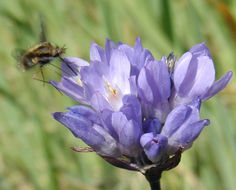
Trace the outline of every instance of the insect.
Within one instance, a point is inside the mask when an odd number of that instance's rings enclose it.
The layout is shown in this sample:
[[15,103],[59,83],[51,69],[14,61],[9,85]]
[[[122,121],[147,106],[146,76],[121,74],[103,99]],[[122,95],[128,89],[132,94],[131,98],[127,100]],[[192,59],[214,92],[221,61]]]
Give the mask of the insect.
[[[48,64],[52,65],[51,62],[52,61],[59,58],[63,61],[62,55],[64,54],[66,49],[65,47],[61,47],[54,45],[46,40],[45,29],[45,28],[43,23],[41,19],[41,42],[38,44],[22,52],[18,58],[19,62],[19,66],[21,70],[26,71],[36,66],[39,66],[39,70],[41,74],[43,80],[37,79],[36,78],[36,72],[33,76],[33,79],[40,80],[38,81],[48,82],[44,80],[44,76],[42,68],[46,65]],[[67,65],[72,71],[72,72],[76,74],[72,68],[68,65]],[[60,68],[54,65],[53,65],[54,67],[58,68]]]
[[61,48],[57,46],[55,46],[49,42],[43,42],[39,44],[34,46],[31,48],[25,51],[20,58],[19,63],[19,67],[24,71],[28,70],[31,68],[37,66],[35,65],[39,65],[41,74],[44,81],[43,70],[42,72],[42,67],[49,63],[53,60],[58,58],[62,59],[61,56],[62,55],[65,53],[65,48],[63,47]]
[[57,46],[52,45],[50,42],[43,42],[31,48],[24,52],[22,56],[20,58],[20,65],[19,63],[20,69],[21,67],[23,71],[27,70],[35,66],[36,65],[40,65],[40,67],[42,67],[47,64],[51,62],[53,60],[57,58],[61,58],[61,55],[65,53],[65,48],[63,47],[61,48]]
[[173,54],[175,53],[171,52],[166,59],[166,64],[170,73],[172,74],[175,67],[176,59],[178,58]]

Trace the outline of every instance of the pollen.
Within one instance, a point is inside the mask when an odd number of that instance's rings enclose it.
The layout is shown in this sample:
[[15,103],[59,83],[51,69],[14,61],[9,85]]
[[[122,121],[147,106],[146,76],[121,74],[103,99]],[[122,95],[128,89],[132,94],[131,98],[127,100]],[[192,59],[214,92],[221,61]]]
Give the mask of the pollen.
[[109,92],[116,98],[118,97],[118,94],[116,89],[112,88],[110,84],[108,83],[106,83],[106,86]]
[[77,81],[78,85],[82,87],[83,85],[83,83],[79,77],[78,77]]
[[114,98],[118,98],[118,91],[114,88],[113,88],[109,82],[104,78],[103,77],[106,87],[106,88],[108,92],[108,96],[112,95]]

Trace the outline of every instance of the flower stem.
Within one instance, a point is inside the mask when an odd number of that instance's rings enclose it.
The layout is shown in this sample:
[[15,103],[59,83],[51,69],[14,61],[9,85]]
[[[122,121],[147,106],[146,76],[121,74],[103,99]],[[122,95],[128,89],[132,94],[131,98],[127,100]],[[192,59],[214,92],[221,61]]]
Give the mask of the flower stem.
[[160,181],[162,171],[158,171],[158,172],[155,170],[149,169],[151,170],[146,171],[145,176],[149,183],[151,188],[151,190],[161,190]]
[[155,166],[157,167],[152,167],[146,170],[145,174],[144,174],[150,185],[151,189],[152,190],[161,190],[160,183],[161,175],[163,171],[166,171],[171,169],[177,166],[179,163],[181,159],[182,148],[180,147],[177,152],[173,156],[169,158],[164,162],[160,165]]

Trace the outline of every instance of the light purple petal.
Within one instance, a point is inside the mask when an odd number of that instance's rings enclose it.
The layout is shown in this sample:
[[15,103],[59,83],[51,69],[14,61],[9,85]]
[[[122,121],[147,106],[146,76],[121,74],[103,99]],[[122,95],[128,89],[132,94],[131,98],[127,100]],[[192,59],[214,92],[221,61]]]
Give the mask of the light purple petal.
[[139,95],[142,101],[148,104],[152,103],[154,100],[153,93],[151,88],[149,84],[148,83],[146,73],[146,68],[144,67],[140,72],[138,79],[138,87]]
[[[116,131],[117,128],[119,128],[119,126],[113,126],[112,124],[112,119],[113,111],[106,109],[102,110],[99,114],[99,115],[101,119],[102,125],[106,130],[107,131],[108,131],[111,136],[117,141],[119,140],[118,135]],[[113,122],[118,124],[120,123],[116,122],[113,121]]]
[[210,98],[220,91],[225,88],[231,79],[233,74],[233,73],[234,72],[230,71],[228,72],[218,80],[214,83],[204,96],[201,97],[203,101],[204,101]]
[[111,40],[107,39],[106,40],[105,47],[105,51],[108,64],[110,62],[110,58],[112,54],[112,52],[116,47],[115,43]]
[[73,77],[78,75],[79,71],[80,68],[82,67],[89,66],[89,63],[86,61],[82,59],[75,57],[69,57],[69,56],[64,58],[61,65],[61,69],[63,76],[69,77]]
[[148,82],[152,89],[155,99],[153,103],[159,102],[165,100],[167,100],[170,95],[170,78],[169,74],[168,69],[164,61],[151,61],[153,62],[149,62],[146,66],[147,70],[147,78]]
[[106,61],[105,53],[104,49],[95,43],[93,43],[95,42],[91,43],[90,50],[90,60],[93,61]]
[[141,105],[140,102],[136,96],[132,95],[127,95],[123,97],[122,102],[123,100],[123,105],[120,109],[121,112],[127,116],[125,117],[129,120],[133,120],[137,122],[137,123],[141,125],[142,119]]
[[211,57],[211,54],[208,48],[205,43],[205,42],[198,44],[194,46],[190,49],[190,52],[195,56],[206,56]]
[[[93,124],[94,123],[87,119],[86,119],[82,116],[77,115],[70,112],[66,112],[64,113],[60,112],[56,112],[52,114],[54,118],[55,119],[64,125],[69,129],[70,129],[73,134],[77,137],[81,138],[83,135],[83,133],[87,133],[86,130],[90,131]],[[93,140],[98,141],[102,141],[103,139],[102,137],[98,136],[95,137],[97,138],[91,139],[91,142],[87,142],[91,145]],[[92,135],[94,135],[93,133]]]
[[117,142],[102,126],[95,124],[94,123],[93,128],[97,133],[103,137],[104,137],[105,141],[99,145],[98,144],[99,148],[95,151],[100,154],[104,154],[109,156],[120,157],[121,155],[121,153],[118,146]]
[[137,77],[136,76],[132,76],[129,78],[130,86],[130,90],[132,95],[138,96],[137,82],[136,81]]
[[157,102],[155,106],[153,104],[153,108],[152,108],[153,110],[152,115],[156,118],[158,118],[161,123],[164,123],[166,119],[167,116],[171,110],[170,111],[170,106],[168,100],[164,100],[160,102]]
[[157,134],[155,135],[152,133],[147,133],[143,135],[142,135],[140,139],[140,142],[142,146],[144,149],[146,156],[147,154],[148,159],[152,161],[153,163],[157,163],[161,159],[163,151],[164,151],[167,144],[168,140],[165,136]]
[[61,80],[61,82],[57,82],[50,80],[50,83],[56,88],[64,93],[68,96],[75,100],[76,101],[82,104],[88,104],[88,102],[85,98],[84,95],[83,88],[76,83],[72,80],[68,78],[64,77]]
[[67,109],[71,111],[71,113],[72,113],[81,117],[83,117],[97,124],[101,124],[100,118],[99,117],[94,110],[86,106],[78,105],[76,106],[68,107]]
[[129,60],[131,64],[131,75],[139,76],[138,75],[139,73],[142,68],[147,62],[151,61],[155,60],[154,59],[150,51],[146,49],[143,49],[140,36],[138,37],[135,43],[135,44],[134,48],[128,45],[124,44],[123,44],[118,48],[121,50],[125,53]]
[[64,125],[69,129],[70,129],[73,134],[77,137],[82,139],[85,143],[92,147],[96,152],[107,155],[111,155],[116,156],[120,155],[119,151],[117,147],[116,142],[102,127],[98,125],[93,123],[93,122],[82,116],[80,116],[71,112],[61,113],[62,112],[57,112],[53,114],[53,117],[58,121]]
[[123,44],[119,46],[118,49],[122,51],[126,55],[130,62],[132,62],[134,54],[134,48],[126,44]]
[[[138,80],[139,89],[141,97],[145,99],[143,100],[149,104],[156,104],[165,100],[167,100],[170,95],[170,78],[168,70],[165,63],[162,61],[150,61],[141,71]],[[148,91],[150,90],[151,92]]]
[[189,125],[185,125],[178,130],[171,138],[171,140],[177,142],[178,146],[182,146],[184,147],[188,146],[197,138],[204,127],[210,124],[210,121],[206,119],[205,120],[201,120],[196,122]]
[[189,97],[199,96],[206,93],[206,92],[212,85],[215,79],[215,71],[213,61],[209,57],[205,56],[202,56],[197,58],[198,63],[197,72],[194,80],[195,80],[188,94]]
[[142,132],[141,130],[141,126],[136,123],[135,121],[131,120],[128,121],[125,115],[121,112],[114,112],[112,115],[112,125],[117,134],[119,139],[120,147],[121,152],[127,155],[132,156],[136,155],[140,150],[139,149],[139,139]]
[[78,67],[85,66],[89,66],[89,63],[86,61],[80,58],[76,57],[74,57],[68,56],[64,58],[64,61],[74,65],[74,66]]
[[173,110],[171,111],[166,120],[165,124],[161,133],[162,134],[170,138],[173,134],[181,128],[181,127],[186,126],[200,120],[200,117],[198,108],[196,107],[185,105],[180,105]]
[[100,92],[95,92],[92,97],[90,101],[90,105],[97,111],[100,112],[105,109],[113,110],[112,109],[112,108],[108,102]]
[[85,89],[88,90],[89,90],[93,93],[96,91],[100,92],[103,96],[106,96],[107,92],[106,93],[105,82],[103,77],[105,74],[103,73],[108,73],[108,69],[107,67],[103,65],[103,63],[95,61],[96,62],[91,62],[90,66],[82,68],[80,73],[81,75],[81,82],[82,80],[83,84],[86,84],[89,89]]
[[120,148],[122,153],[128,156],[136,157],[141,151],[140,143],[139,141],[141,134],[141,128],[135,121],[131,120],[129,120],[124,126],[120,132],[119,137],[119,142],[121,145],[121,147]]
[[136,52],[137,51],[140,52],[144,49],[143,48],[141,41],[141,38],[139,37],[137,37],[134,48]]
[[181,84],[182,84],[185,78],[185,76],[188,70],[190,62],[192,58],[192,54],[188,52],[185,52],[187,53],[183,54],[176,64],[174,73],[173,77],[174,79],[174,83],[176,91],[180,91]]
[[194,109],[196,108],[197,109],[200,111],[200,109],[202,101],[199,97],[194,97],[196,98],[193,98],[192,102],[191,102],[187,105]]
[[197,138],[204,126],[208,125],[209,124],[209,120],[204,120],[200,121],[200,119],[199,110],[201,102],[199,98],[198,100],[194,100],[191,104],[187,105],[182,105],[178,106],[173,110],[171,112],[168,116],[166,120],[166,122],[161,133],[163,135],[167,137],[168,137],[168,144],[167,153],[170,155],[174,154],[180,147],[185,149],[189,148],[192,144],[193,141]]
[[112,114],[111,121],[112,127],[113,127],[115,131],[119,138],[119,135],[122,129],[128,121],[125,115],[121,112],[115,112]]
[[211,58],[210,52],[205,43],[201,43],[191,48],[191,50],[183,55],[177,63],[175,68],[174,75],[173,79],[174,79],[175,90],[178,97],[174,97],[179,103],[174,102],[174,105],[178,105],[180,103],[189,103],[189,101],[196,96],[200,96],[200,97],[206,93],[213,83],[215,79],[215,71],[213,62]]
[[115,84],[124,92],[130,92],[129,78],[130,76],[130,63],[127,57],[122,51],[118,50],[114,50],[111,57],[110,64],[110,76],[113,85]]

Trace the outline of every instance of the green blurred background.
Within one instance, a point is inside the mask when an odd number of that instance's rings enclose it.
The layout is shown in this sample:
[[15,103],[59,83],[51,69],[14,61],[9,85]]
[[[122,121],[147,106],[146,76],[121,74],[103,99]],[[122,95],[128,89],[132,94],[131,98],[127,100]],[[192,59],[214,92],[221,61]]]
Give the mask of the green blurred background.
[[[43,0],[39,1],[29,0],[0,0],[0,189],[7,190],[104,190],[140,190],[149,189],[148,184],[141,174],[112,167],[93,153],[76,153],[71,150],[70,146],[83,146],[82,142],[74,137],[67,129],[52,119],[50,113],[57,111],[64,111],[66,106],[76,105],[76,103],[50,86],[32,79],[33,71],[23,73],[17,67],[16,60],[11,56],[15,49],[29,48],[39,42],[40,29],[39,14],[43,17],[46,26],[48,40],[61,46],[66,45],[67,49],[66,55],[78,56],[88,60],[90,42],[94,41],[103,46],[107,37],[116,42],[120,41],[133,45],[137,36],[141,36],[145,48],[150,49],[156,59],[160,59],[161,55],[167,55],[173,50],[178,57],[184,52],[194,45],[204,41],[210,49],[215,63],[217,79],[227,71],[231,70],[236,71],[236,0],[230,0],[219,1],[213,0],[109,0]],[[236,128],[235,124],[236,106],[236,82],[234,77],[227,88],[214,98],[204,103],[201,112],[201,117],[211,119],[211,125],[205,129],[192,148],[184,153],[181,162],[177,168],[163,174],[162,183],[163,190],[236,190]]]

